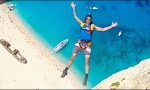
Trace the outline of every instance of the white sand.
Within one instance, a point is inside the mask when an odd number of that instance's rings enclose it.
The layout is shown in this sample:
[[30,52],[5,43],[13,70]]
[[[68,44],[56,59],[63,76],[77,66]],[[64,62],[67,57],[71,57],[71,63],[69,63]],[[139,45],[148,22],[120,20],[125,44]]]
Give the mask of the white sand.
[[66,67],[63,65],[51,55],[50,54],[48,50],[35,39],[35,37],[29,33],[27,29],[22,22],[15,17],[14,13],[10,12],[7,7],[6,4],[0,4],[0,39],[4,39],[10,43],[11,45],[11,49],[15,48],[19,50],[22,55],[27,59],[27,64],[23,64],[18,61],[0,44],[0,89],[39,89],[78,89],[82,89],[82,83],[79,83],[75,76],[74,76],[69,72],[67,77],[63,78],[64,79],[60,78],[61,73],[62,75],[62,70]]

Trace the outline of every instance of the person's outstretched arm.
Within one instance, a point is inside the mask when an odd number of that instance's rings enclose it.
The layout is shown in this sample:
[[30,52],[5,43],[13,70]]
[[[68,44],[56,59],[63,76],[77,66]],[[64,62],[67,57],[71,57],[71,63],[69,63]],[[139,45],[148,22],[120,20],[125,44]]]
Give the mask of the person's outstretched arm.
[[118,22],[113,23],[112,21],[112,25],[111,25],[107,27],[102,28],[95,25],[94,28],[98,31],[106,31],[114,27],[118,26]]
[[74,17],[79,24],[81,24],[83,21],[79,19],[77,15],[75,6],[76,6],[73,1],[70,6],[73,8],[73,13]]

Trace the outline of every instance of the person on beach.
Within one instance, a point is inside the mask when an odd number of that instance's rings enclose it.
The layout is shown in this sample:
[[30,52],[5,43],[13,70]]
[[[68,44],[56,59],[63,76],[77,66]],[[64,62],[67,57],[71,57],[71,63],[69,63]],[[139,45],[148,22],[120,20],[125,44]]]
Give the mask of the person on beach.
[[94,29],[98,31],[106,31],[114,27],[118,26],[118,23],[116,22],[113,23],[112,21],[112,24],[110,26],[102,28],[97,26],[93,24],[92,20],[92,16],[93,15],[89,14],[85,17],[85,21],[80,20],[77,15],[76,11],[76,7],[75,9],[76,6],[73,1],[71,4],[72,10],[73,8],[73,13],[74,17],[78,23],[79,23],[81,28],[80,32],[79,36],[80,34],[80,36],[77,43],[75,44],[72,55],[66,66],[66,67],[63,71],[62,76],[61,74],[61,78],[63,78],[67,75],[67,71],[71,65],[72,65],[73,61],[77,55],[78,55],[81,50],[83,50],[85,55],[85,76],[83,80],[83,85],[86,86],[88,77],[89,67],[89,61],[91,52],[91,48],[90,47],[92,44],[91,39],[92,41],[92,33]]

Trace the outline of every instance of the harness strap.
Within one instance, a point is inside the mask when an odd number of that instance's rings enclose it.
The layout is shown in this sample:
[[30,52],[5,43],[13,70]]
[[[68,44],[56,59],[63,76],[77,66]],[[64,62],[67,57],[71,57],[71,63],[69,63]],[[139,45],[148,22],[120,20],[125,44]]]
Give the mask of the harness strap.
[[[91,31],[93,31],[94,30],[94,26],[93,22],[90,26]],[[80,24],[81,30],[82,28],[85,24],[84,22]]]
[[80,40],[86,42],[87,43],[91,42],[91,40]]
[[[86,42],[88,47],[90,47],[92,44],[91,40],[81,40],[79,38],[78,42],[81,49],[82,48],[81,43],[81,41],[82,41]],[[83,48],[84,49],[87,47]]]

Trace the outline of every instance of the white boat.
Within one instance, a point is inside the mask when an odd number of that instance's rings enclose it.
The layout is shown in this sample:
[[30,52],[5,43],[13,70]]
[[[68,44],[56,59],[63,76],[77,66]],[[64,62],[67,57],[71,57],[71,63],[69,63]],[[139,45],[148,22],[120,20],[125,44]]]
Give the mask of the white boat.
[[12,4],[7,7],[11,10],[14,10],[16,5]]
[[53,49],[53,53],[56,53],[61,49],[68,43],[68,39],[66,39],[62,41]]
[[17,6],[13,4],[12,4],[7,7],[10,8]]
[[97,10],[98,8],[93,6],[91,7],[90,8],[90,9]]
[[118,36],[121,36],[122,32],[123,31],[119,31]]

